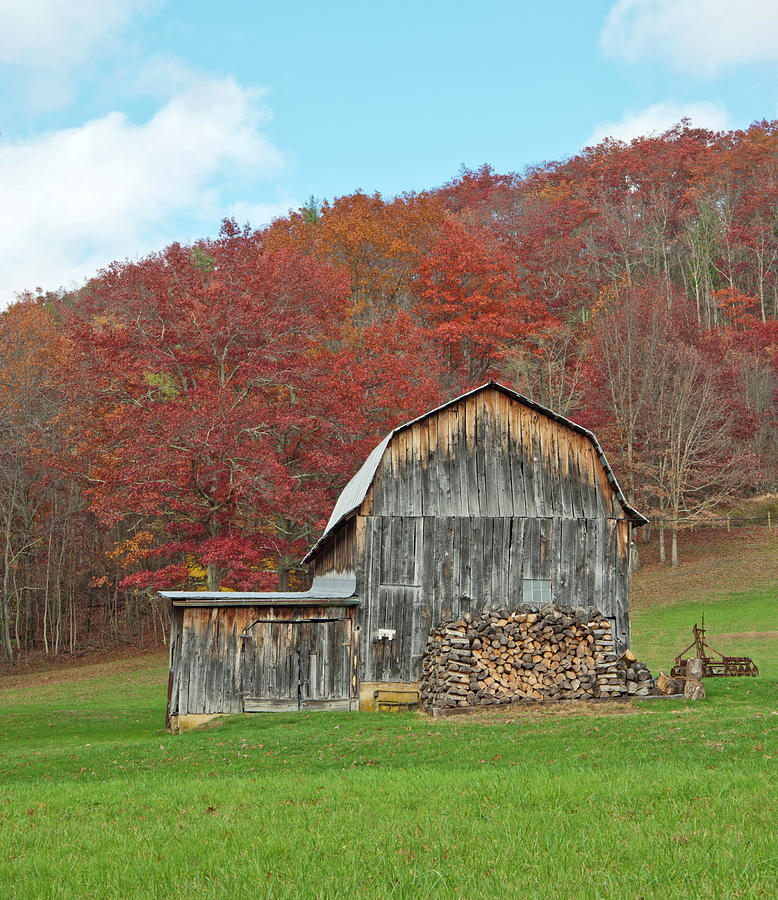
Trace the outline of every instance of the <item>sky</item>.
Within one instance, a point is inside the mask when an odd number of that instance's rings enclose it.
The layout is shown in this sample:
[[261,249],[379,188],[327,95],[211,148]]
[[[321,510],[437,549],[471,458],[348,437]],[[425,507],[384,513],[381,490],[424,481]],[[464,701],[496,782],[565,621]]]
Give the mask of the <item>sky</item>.
[[435,187],[487,162],[499,172],[520,172],[530,165],[566,158],[610,135],[623,140],[666,129],[684,117],[713,130],[747,127],[753,121],[778,118],[778,4],[773,0],[615,0],[479,0],[395,0],[391,5],[348,0],[289,0],[285,3],[185,0],[0,0],[0,309],[23,291],[73,289],[115,259],[135,259],[175,242],[215,236],[225,216],[259,227],[314,197],[327,200],[359,189],[388,196]]

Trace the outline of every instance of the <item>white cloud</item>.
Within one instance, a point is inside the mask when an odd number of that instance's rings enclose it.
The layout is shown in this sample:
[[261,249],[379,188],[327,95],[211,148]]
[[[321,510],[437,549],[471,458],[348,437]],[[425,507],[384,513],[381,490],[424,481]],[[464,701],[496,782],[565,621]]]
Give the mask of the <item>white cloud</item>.
[[37,287],[51,289],[79,282],[110,261],[158,248],[175,237],[173,219],[185,216],[190,229],[204,222],[207,227],[235,208],[234,193],[259,179],[279,173],[285,164],[280,153],[260,131],[270,118],[261,91],[246,89],[231,79],[200,79],[172,97],[145,123],[136,124],[118,111],[75,128],[43,134],[22,142],[0,141],[0,194],[3,198],[3,215],[0,221],[0,307],[12,299],[12,293]]
[[691,103],[686,105],[669,102],[661,102],[640,111],[628,111],[620,121],[597,124],[586,143],[593,146],[608,137],[627,142],[635,138],[664,132],[684,118],[691,119],[692,125],[716,131],[728,128],[728,117],[725,109],[720,105],[707,102]]
[[767,60],[778,60],[778,3],[774,0],[652,0],[617,0],[606,16],[601,35],[602,49],[610,56],[633,62],[664,58],[680,70],[703,76],[712,76],[721,68]]
[[116,36],[128,23],[133,15],[150,5],[149,0],[0,0],[0,63],[24,65],[36,69],[68,65],[86,58],[94,47]]

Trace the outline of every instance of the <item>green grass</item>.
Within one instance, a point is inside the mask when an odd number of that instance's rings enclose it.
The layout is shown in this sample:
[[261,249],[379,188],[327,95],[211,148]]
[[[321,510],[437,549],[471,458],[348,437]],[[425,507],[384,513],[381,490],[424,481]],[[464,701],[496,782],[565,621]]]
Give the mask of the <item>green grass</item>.
[[[751,653],[760,665],[760,679],[709,679],[707,699],[695,705],[669,701],[595,708],[559,707],[528,713],[509,711],[433,721],[416,714],[316,714],[238,716],[215,727],[173,737],[162,730],[167,663],[160,655],[47,676],[26,675],[0,681],[0,897],[505,897],[775,897],[778,883],[778,607],[775,590],[706,597],[703,608],[712,644],[729,653]],[[633,618],[633,647],[655,668],[668,668],[704,604],[687,599],[639,609]]]

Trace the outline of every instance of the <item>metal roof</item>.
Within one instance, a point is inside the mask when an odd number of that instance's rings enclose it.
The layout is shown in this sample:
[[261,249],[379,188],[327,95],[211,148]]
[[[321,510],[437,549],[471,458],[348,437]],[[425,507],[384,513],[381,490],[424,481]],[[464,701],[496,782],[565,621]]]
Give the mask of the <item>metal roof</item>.
[[355,576],[318,576],[313,578],[312,587],[308,591],[274,592],[206,591],[159,591],[160,595],[172,601],[174,605],[193,606],[229,606],[318,605],[357,605],[359,599],[355,597],[356,581]]
[[581,434],[591,441],[609,482],[613,487],[617,497],[628,517],[636,524],[647,524],[649,520],[632,507],[627,501],[595,435],[584,427],[517,392],[495,381],[490,381],[455,398],[394,429],[374,449],[340,494],[324,531],[321,536],[304,557],[303,562],[307,562],[331,531],[362,504],[372,483],[384,453],[391,439],[399,432],[463,400],[488,388],[494,388],[509,397]]

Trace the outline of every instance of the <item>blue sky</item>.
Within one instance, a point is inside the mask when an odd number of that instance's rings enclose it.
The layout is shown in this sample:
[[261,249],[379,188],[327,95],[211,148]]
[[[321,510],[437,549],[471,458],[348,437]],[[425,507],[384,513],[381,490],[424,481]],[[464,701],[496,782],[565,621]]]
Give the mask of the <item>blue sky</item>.
[[455,176],[461,167],[488,163],[500,171],[519,171],[534,163],[563,158],[609,134],[623,139],[665,128],[684,116],[713,129],[745,127],[754,120],[778,116],[778,2],[769,0],[581,0],[541,4],[526,2],[337,2],[255,3],[161,0],[0,0],[0,194],[4,209],[0,238],[0,307],[23,289],[73,287],[115,258],[134,258],[172,242],[214,235],[225,215],[259,226],[313,195],[327,199],[359,188],[387,195],[437,186]]

